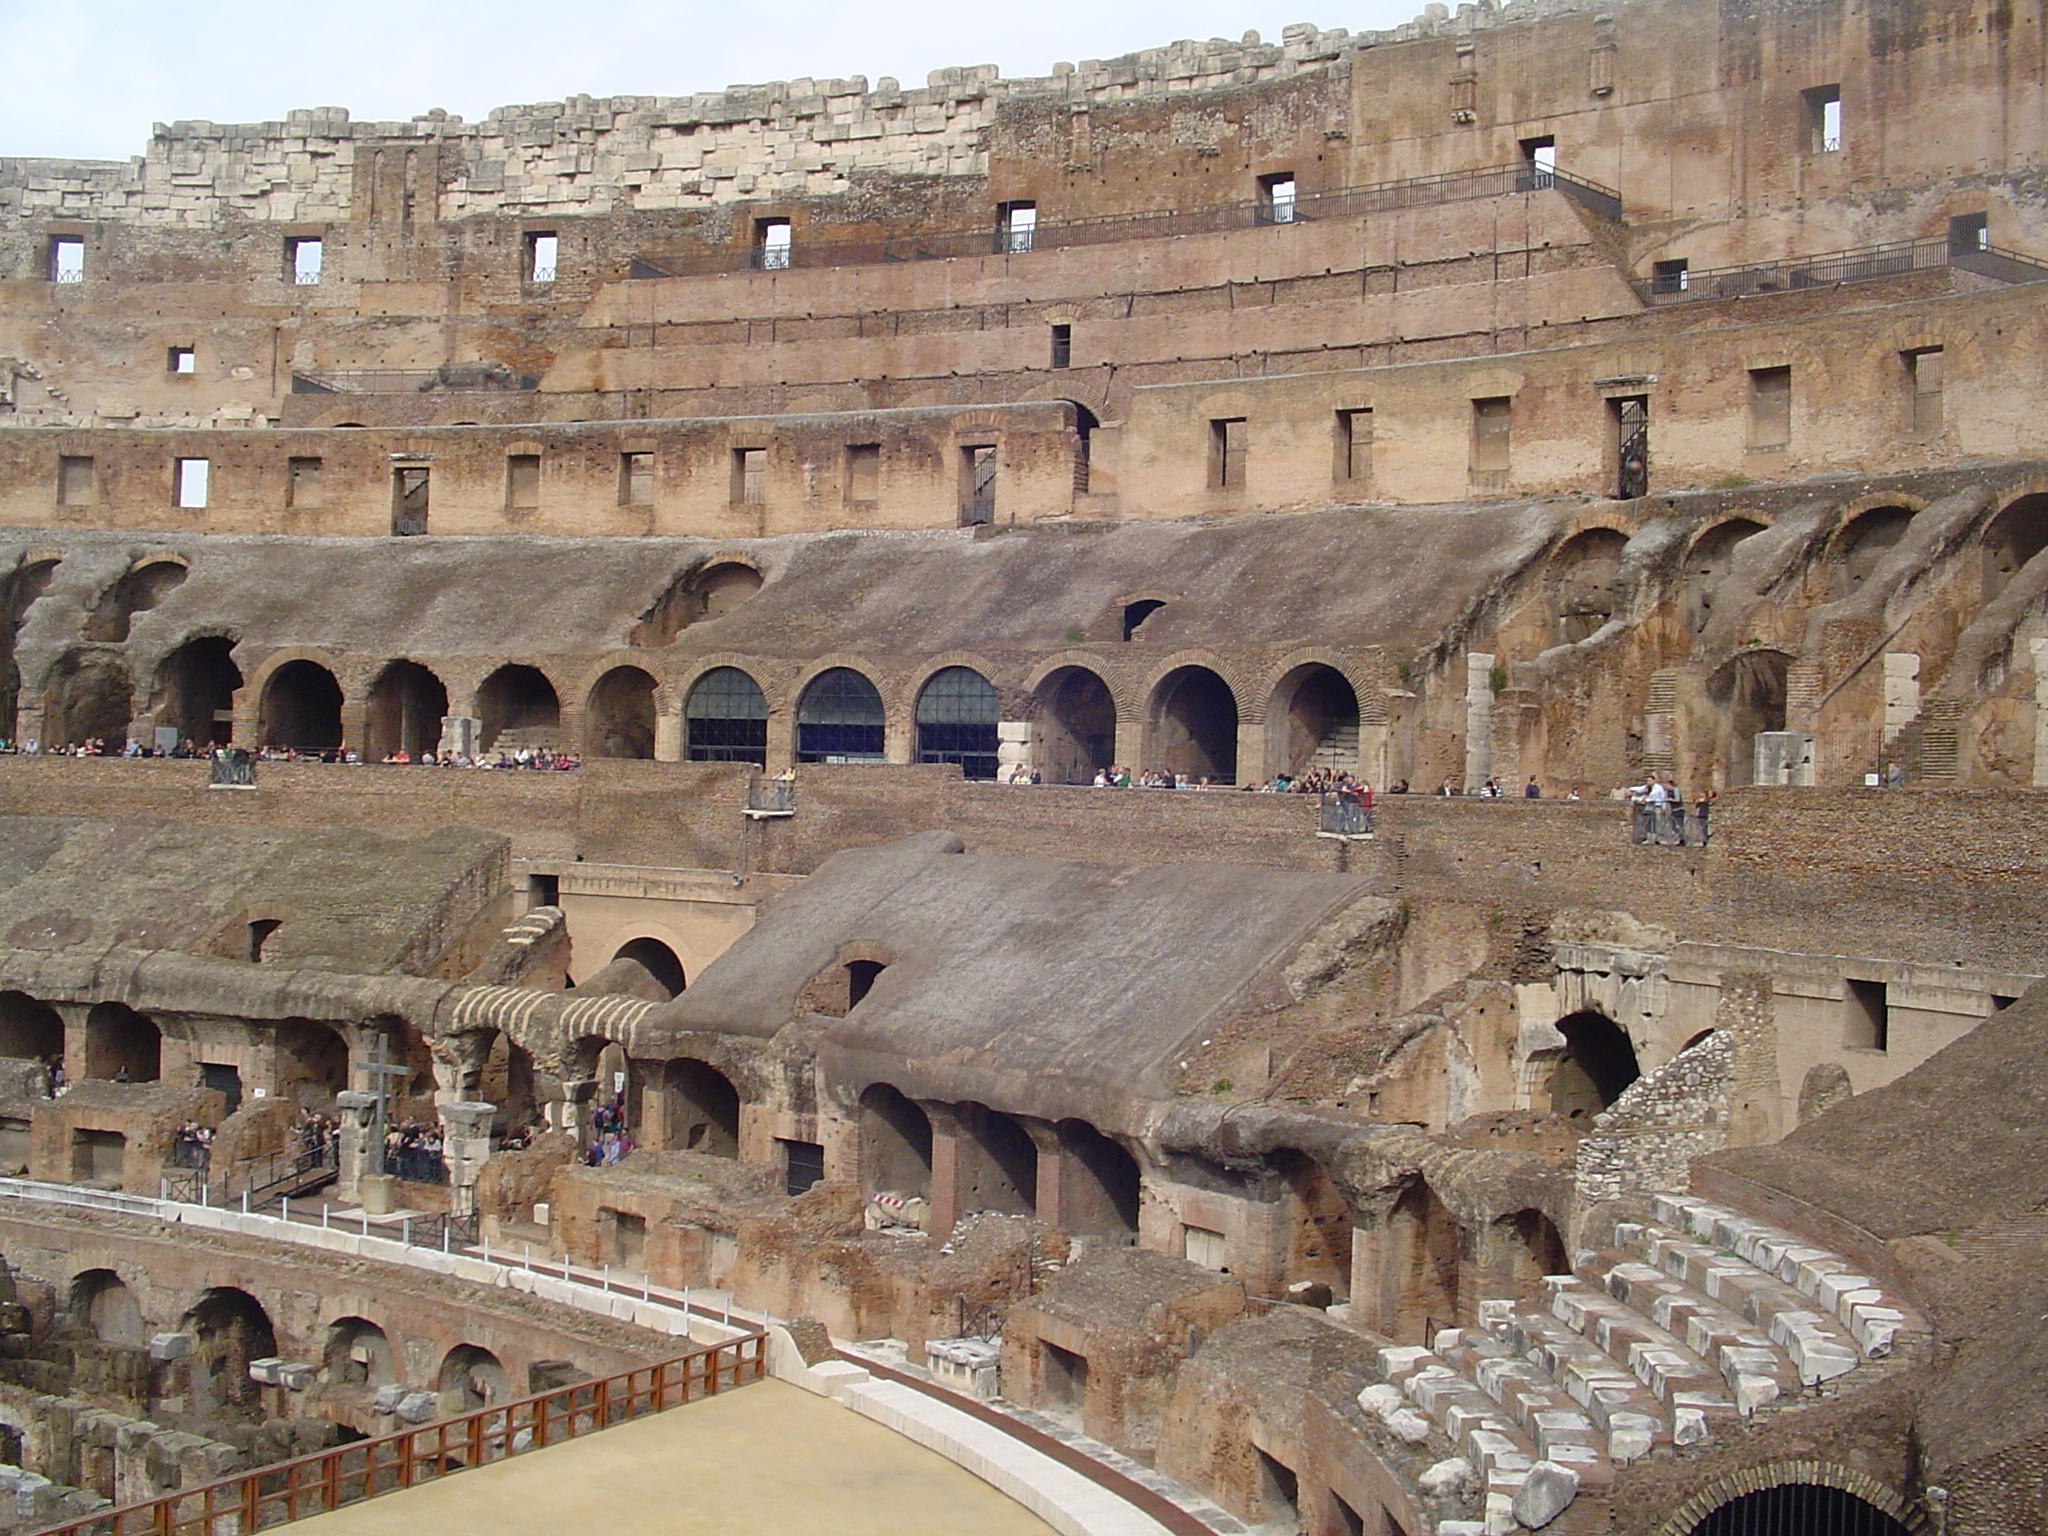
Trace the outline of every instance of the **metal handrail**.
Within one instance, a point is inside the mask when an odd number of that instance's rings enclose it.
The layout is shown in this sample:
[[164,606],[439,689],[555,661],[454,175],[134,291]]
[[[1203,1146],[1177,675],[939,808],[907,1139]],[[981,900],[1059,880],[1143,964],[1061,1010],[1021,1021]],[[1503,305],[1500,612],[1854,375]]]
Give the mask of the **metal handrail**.
[[2021,283],[2048,280],[2048,265],[2017,252],[1957,243],[1938,238],[1844,250],[1735,267],[1693,270],[1630,280],[1645,304],[1657,306],[1793,291],[1933,271],[1954,267],[2006,282]]
[[851,266],[990,255],[1023,255],[1061,248],[1255,228],[1287,228],[1329,219],[1351,218],[1460,201],[1555,190],[1604,218],[1619,219],[1622,205],[1619,192],[1571,173],[1518,164],[1404,179],[1318,193],[1298,193],[1283,216],[1272,201],[1259,200],[1217,205],[1209,208],[1038,222],[1021,249],[1009,228],[940,232],[861,242],[798,243],[790,246],[733,248],[656,259],[635,255],[629,263],[629,279],[673,278],[752,270],[773,269]]
[[257,1530],[306,1517],[609,1427],[764,1377],[766,1331],[754,1331],[657,1364],[565,1387],[369,1440],[356,1442],[48,1527],[40,1536],[249,1536]]

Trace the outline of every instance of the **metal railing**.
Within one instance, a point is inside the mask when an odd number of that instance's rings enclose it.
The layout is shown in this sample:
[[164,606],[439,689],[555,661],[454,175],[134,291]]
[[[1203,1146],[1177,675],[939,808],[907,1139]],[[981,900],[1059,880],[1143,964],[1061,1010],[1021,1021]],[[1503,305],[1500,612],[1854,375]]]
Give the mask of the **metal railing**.
[[963,1294],[956,1294],[956,1338],[975,1338],[983,1342],[993,1342],[1001,1336],[1005,1321],[1004,1307],[999,1302],[973,1300]]
[[1372,809],[1356,796],[1339,792],[1321,795],[1318,830],[1321,835],[1337,837],[1366,837],[1372,834]]
[[1658,306],[1794,291],[1955,268],[2009,283],[2048,281],[2048,266],[2017,252],[1987,247],[1965,246],[1943,239],[1902,242],[1730,268],[1690,270],[1682,274],[1668,273],[1630,280],[1644,303]]
[[256,1209],[278,1199],[288,1198],[314,1189],[338,1176],[339,1143],[328,1139],[316,1147],[299,1144],[235,1160],[216,1172],[210,1168],[209,1147],[190,1143],[175,1144],[160,1176],[161,1199],[203,1205],[241,1201],[245,1209]]
[[451,1474],[595,1432],[763,1378],[766,1333],[757,1331],[661,1363],[586,1382],[300,1458],[251,1469],[234,1476],[46,1528],[42,1536],[238,1536],[334,1510],[388,1492],[415,1487]]
[[[1618,220],[1622,203],[1617,191],[1559,170],[1542,170],[1522,161],[1512,165],[1401,180],[1294,196],[1284,217],[1275,216],[1280,204],[1264,199],[1197,209],[1035,223],[1028,245],[1028,252],[1264,227],[1286,227],[1508,195],[1557,191],[1602,217]],[[1015,248],[1009,227],[896,237],[873,241],[800,243],[787,247],[751,247],[654,258],[635,256],[629,266],[628,278],[647,279],[708,275],[765,268],[771,251],[777,268],[817,268],[1026,253]]]
[[761,814],[793,815],[796,807],[795,784],[793,780],[777,778],[773,779],[756,778],[750,781],[747,790],[747,811]]
[[248,752],[238,749],[216,752],[209,757],[208,787],[255,787],[255,760]]
[[539,376],[514,373],[507,369],[486,365],[447,365],[432,369],[406,369],[293,372],[290,391],[295,394],[379,394],[439,392],[533,392],[539,388]]
[[401,1145],[387,1154],[387,1171],[398,1179],[407,1182],[434,1185],[446,1184],[449,1180],[447,1165],[442,1151],[437,1148]]
[[1631,805],[1630,840],[1637,846],[1706,847],[1710,838],[1710,813],[1697,810],[1688,811],[1682,805],[1670,804],[1658,805],[1645,802]]

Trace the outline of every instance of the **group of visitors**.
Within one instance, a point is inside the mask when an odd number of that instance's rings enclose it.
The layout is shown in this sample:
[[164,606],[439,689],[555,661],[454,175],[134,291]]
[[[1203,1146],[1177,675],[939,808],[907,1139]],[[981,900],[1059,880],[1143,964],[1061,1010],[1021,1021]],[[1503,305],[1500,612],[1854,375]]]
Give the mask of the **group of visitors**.
[[1041,771],[1034,766],[1028,767],[1024,764],[1018,762],[999,776],[999,782],[1011,786],[1040,785],[1043,781]]
[[582,767],[580,756],[556,752],[548,748],[522,748],[514,752],[466,754],[460,753],[438,755],[432,751],[421,752],[416,758],[402,749],[384,757],[381,762],[386,765],[409,765],[502,770],[527,769],[569,771]]
[[339,1120],[308,1108],[302,1108],[295,1131],[301,1161],[309,1165],[338,1162]]
[[41,1059],[42,1063],[46,1098],[54,1099],[67,1092],[71,1084],[61,1057],[52,1055]]
[[1279,773],[1268,781],[1244,786],[1245,790],[1266,793],[1321,794],[1345,794],[1362,795],[1364,804],[1369,807],[1373,792],[1370,785],[1348,772],[1319,767],[1300,774]]
[[1638,785],[1617,784],[1610,793],[1610,800],[1627,802],[1631,809],[1631,835],[1633,842],[1675,845],[1694,843],[1704,847],[1710,836],[1710,813],[1718,793],[1709,787],[1701,790],[1694,800],[1691,817],[1686,817],[1684,800],[1673,782],[1652,774]]
[[[185,738],[168,750],[131,740],[111,749],[104,738],[94,736],[77,745],[44,747],[33,737],[17,741],[0,739],[0,755],[80,757],[161,758],[192,760],[214,757],[266,763],[313,763],[359,765],[366,760],[356,751],[342,747],[317,751],[268,744],[257,749],[200,746]],[[402,749],[380,759],[383,765],[411,765],[500,770],[523,769],[570,771],[583,767],[580,755],[544,747],[476,754],[423,752],[416,757]],[[1030,781],[1039,782],[1035,771]]]
[[387,1131],[385,1146],[385,1169],[399,1179],[419,1183],[445,1183],[447,1178],[442,1131],[438,1126],[423,1126],[409,1119],[401,1126]]
[[1215,787],[1208,776],[1197,777],[1160,770],[1141,770],[1135,774],[1128,768],[1111,766],[1097,771],[1092,787],[1168,789],[1209,789]]
[[171,1163],[174,1167],[190,1169],[204,1169],[210,1164],[210,1149],[215,1134],[212,1128],[189,1119],[178,1127],[173,1136]]
[[615,1094],[596,1108],[592,1116],[592,1141],[583,1156],[584,1163],[592,1167],[616,1165],[633,1150],[633,1141],[628,1128],[623,1096]]

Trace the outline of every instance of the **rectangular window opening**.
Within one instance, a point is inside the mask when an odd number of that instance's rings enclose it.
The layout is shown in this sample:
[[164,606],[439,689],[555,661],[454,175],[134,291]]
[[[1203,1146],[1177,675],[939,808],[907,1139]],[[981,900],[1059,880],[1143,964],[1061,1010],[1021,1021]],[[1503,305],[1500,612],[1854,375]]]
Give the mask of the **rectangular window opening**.
[[1016,254],[1027,253],[1032,250],[1035,237],[1036,205],[1028,200],[1002,203],[998,208],[999,246],[1000,252]]
[[1519,141],[1522,158],[1530,173],[1530,190],[1544,190],[1553,184],[1556,167],[1556,150],[1554,136],[1543,136]]
[[1287,224],[1295,221],[1297,202],[1297,185],[1294,173],[1285,172],[1262,176],[1259,180],[1259,214],[1262,222],[1273,224]]
[[977,526],[991,523],[994,519],[996,502],[997,448],[992,445],[963,445],[961,452],[962,495],[960,521],[962,526]]
[[1050,1408],[1078,1411],[1084,1408],[1088,1381],[1088,1363],[1085,1356],[1040,1339],[1042,1398]]
[[1051,327],[1050,366],[1055,369],[1064,369],[1070,367],[1072,354],[1072,324],[1056,324]]
[[620,501],[623,506],[650,506],[654,498],[655,455],[652,451],[622,452],[620,460]]
[[1802,93],[1811,153],[1818,155],[1839,152],[1843,146],[1843,116],[1840,85],[1832,84],[1810,89]]
[[95,500],[94,461],[92,456],[64,455],[58,459],[58,504],[66,506],[81,506],[93,504]]
[[734,505],[758,506],[765,502],[766,448],[752,447],[733,449],[732,462],[731,500]]
[[529,876],[528,893],[528,908],[558,906],[560,901],[560,876],[550,874],[534,874]]
[[1788,366],[1750,370],[1751,400],[1750,445],[1752,449],[1778,449],[1789,445],[1791,422],[1791,370]]
[[287,274],[288,279],[294,286],[310,286],[319,284],[322,274],[324,243],[321,238],[311,237],[288,238],[285,243]]
[[78,283],[83,281],[85,245],[82,237],[68,236],[53,236],[50,241],[48,257],[50,281],[60,284]]
[[1268,1521],[1279,1520],[1292,1526],[1298,1519],[1299,1486],[1296,1472],[1263,1450],[1254,1447],[1261,1474],[1260,1500],[1263,1514]]
[[173,501],[175,506],[181,508],[205,508],[208,504],[210,484],[210,461],[204,458],[177,458],[174,463]]
[[762,270],[782,270],[790,267],[793,237],[791,222],[785,218],[757,219],[755,229],[755,249],[757,264]]
[[1226,1237],[1224,1233],[1185,1224],[1182,1229],[1183,1235],[1183,1255],[1189,1262],[1218,1273],[1228,1273]]
[[1244,418],[1224,418],[1210,420],[1209,463],[1208,483],[1212,490],[1242,490],[1246,483],[1246,458],[1248,439],[1248,420]]
[[196,349],[190,346],[173,346],[168,349],[167,368],[171,374],[190,376],[196,374]]
[[1472,400],[1472,468],[1475,474],[1505,476],[1511,465],[1512,401],[1507,396]]
[[1988,213],[1979,212],[1951,217],[1948,221],[1948,242],[1951,255],[1979,253],[1990,249]]
[[1358,484],[1371,481],[1374,420],[1370,407],[1336,411],[1335,479]]
[[394,536],[418,536],[427,533],[430,504],[430,470],[424,466],[400,466],[393,471],[393,501],[392,532]]
[[526,273],[528,281],[535,284],[547,284],[556,281],[558,267],[559,241],[553,232],[537,232],[526,235]]
[[1685,258],[1671,258],[1653,263],[1652,288],[1653,294],[1661,296],[1675,296],[1687,292],[1689,287],[1689,261]]
[[1610,433],[1613,494],[1616,499],[1631,500],[1647,495],[1649,487],[1649,398],[1646,394],[1609,398]]
[[846,499],[850,504],[871,504],[879,500],[880,446],[876,444],[856,444],[848,446],[846,464]]
[[322,480],[323,460],[318,457],[292,457],[287,462],[286,506],[297,509],[320,507],[322,503]]
[[1843,1043],[1846,1048],[1884,1051],[1888,1049],[1888,1009],[1887,986],[1882,982],[1849,978],[1844,981],[1843,1015],[1844,1019]]
[[1943,381],[1944,353],[1941,347],[1911,350],[1902,356],[1909,384],[1909,423],[1913,435],[1923,437],[1938,436],[1943,429]]
[[785,1192],[791,1196],[801,1195],[824,1179],[824,1146],[818,1143],[778,1138],[785,1162]]
[[541,459],[538,454],[514,454],[507,457],[507,505],[509,509],[526,510],[538,509],[540,503]]

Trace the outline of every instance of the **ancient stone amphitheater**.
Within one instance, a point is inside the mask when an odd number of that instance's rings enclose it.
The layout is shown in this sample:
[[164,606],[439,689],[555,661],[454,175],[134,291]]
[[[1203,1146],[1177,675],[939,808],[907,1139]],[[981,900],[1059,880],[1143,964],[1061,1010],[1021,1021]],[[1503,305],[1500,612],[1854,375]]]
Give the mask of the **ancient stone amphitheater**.
[[1690,1536],[2016,1536],[2048,1530],[2048,990],[2048,479],[2048,46],[2040,0],[1516,0],[1360,34],[1298,26],[1001,79],[992,68],[551,103],[371,124],[322,108],[263,125],[162,124],[132,162],[0,161],[0,1443],[0,1529],[241,1534],[702,1395],[773,1374],[939,1450],[1064,1532]]

